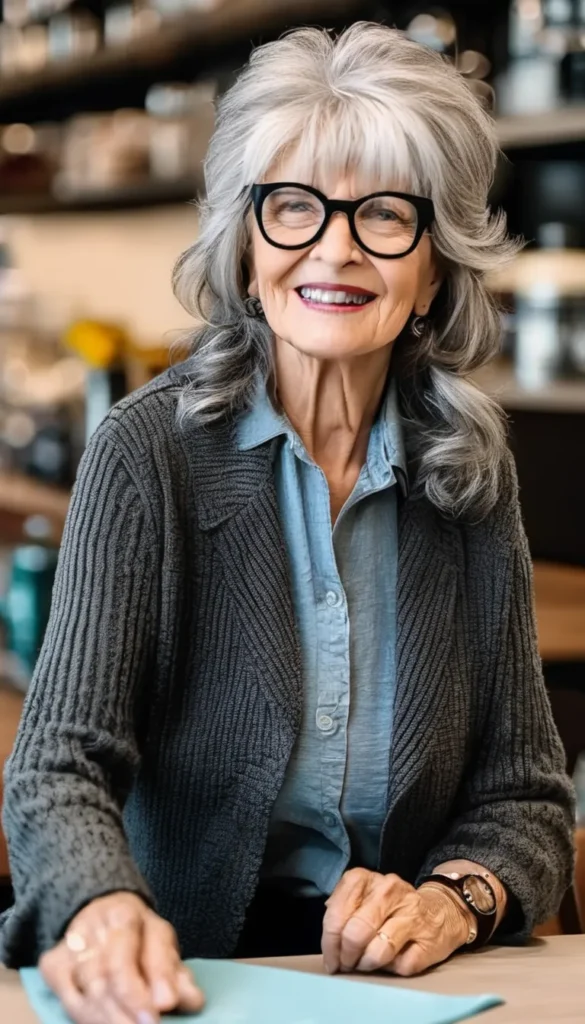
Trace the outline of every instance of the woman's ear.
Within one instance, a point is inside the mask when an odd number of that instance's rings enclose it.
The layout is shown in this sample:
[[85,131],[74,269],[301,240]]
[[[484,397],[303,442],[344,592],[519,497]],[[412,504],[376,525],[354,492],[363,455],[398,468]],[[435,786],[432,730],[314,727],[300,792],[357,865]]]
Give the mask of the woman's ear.
[[254,262],[252,254],[248,248],[242,260],[241,267],[243,289],[245,294],[254,297],[258,297],[258,287],[257,276],[255,271]]
[[249,296],[258,297],[258,284],[257,277],[254,270],[252,268],[248,274],[247,292]]
[[428,315],[432,303],[440,289],[445,278],[445,271],[440,266],[438,262],[433,255],[430,260],[426,273],[421,274],[421,279],[419,291],[414,308],[415,315],[424,316]]

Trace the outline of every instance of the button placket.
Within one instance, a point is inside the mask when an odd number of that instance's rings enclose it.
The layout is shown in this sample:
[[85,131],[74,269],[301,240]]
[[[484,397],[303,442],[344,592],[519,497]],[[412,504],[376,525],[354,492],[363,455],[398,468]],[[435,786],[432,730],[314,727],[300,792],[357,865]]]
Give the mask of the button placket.
[[[347,605],[342,581],[337,570],[332,540],[325,566],[330,570],[316,579],[316,604],[318,663],[318,687],[314,726],[320,749],[320,772],[322,807],[322,827],[330,833],[331,841],[342,850],[339,856],[348,856],[343,842],[345,831],[339,812],[345,766],[346,735],[349,699],[349,658]],[[332,885],[336,884],[337,868],[333,864],[331,875]]]

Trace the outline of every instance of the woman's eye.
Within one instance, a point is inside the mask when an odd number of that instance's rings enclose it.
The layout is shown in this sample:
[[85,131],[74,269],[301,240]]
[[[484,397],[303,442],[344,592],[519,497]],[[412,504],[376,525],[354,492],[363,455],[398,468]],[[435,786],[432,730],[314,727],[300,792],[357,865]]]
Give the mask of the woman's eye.
[[395,211],[383,208],[373,208],[365,211],[365,216],[368,217],[376,218],[382,221],[397,221],[401,219]]
[[280,204],[279,212],[291,213],[308,212],[312,212],[314,208],[310,203],[302,200],[292,201],[293,200]]

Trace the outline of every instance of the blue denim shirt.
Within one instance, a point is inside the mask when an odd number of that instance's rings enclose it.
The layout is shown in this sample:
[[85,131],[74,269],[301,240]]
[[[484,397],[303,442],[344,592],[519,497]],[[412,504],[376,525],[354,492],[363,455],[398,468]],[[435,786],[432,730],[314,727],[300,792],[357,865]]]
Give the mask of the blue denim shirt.
[[290,570],[293,601],[302,655],[303,681],[303,715],[301,728],[272,817],[261,877],[283,880],[301,894],[330,894],[349,865],[377,868],[379,843],[387,808],[395,669],[397,548],[397,475],[401,486],[406,487],[406,464],[394,388],[389,386],[370,434],[366,463],[332,530],[329,489],[324,473],[311,458],[287,418],[275,411],[263,383],[259,385],[253,407],[241,416],[238,425],[238,447],[245,451],[276,437],[275,482]]

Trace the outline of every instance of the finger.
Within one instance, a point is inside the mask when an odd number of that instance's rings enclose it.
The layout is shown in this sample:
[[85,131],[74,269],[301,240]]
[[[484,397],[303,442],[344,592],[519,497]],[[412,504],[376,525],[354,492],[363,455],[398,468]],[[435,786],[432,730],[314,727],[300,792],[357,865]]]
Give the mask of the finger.
[[77,987],[81,994],[83,1024],[156,1024],[158,1016],[155,1011],[149,1012],[140,1008],[136,1011],[128,1011],[120,1003],[113,990],[110,960],[111,952],[109,948],[90,947],[87,951],[73,958],[73,974]]
[[102,1024],[105,1020],[104,1004],[107,994],[107,983],[102,950],[97,947],[88,947],[87,950],[77,955],[71,953],[70,958],[74,983],[81,996],[84,1019],[90,1024]]
[[161,1012],[176,1009],[178,1002],[178,994],[177,971],[180,960],[173,929],[167,922],[153,914],[144,924],[141,958],[142,973],[149,988],[154,1005]]
[[42,955],[39,961],[39,969],[45,983],[57,996],[74,1023],[75,1024],[91,1024],[85,1010],[83,997],[74,979],[71,957],[63,941],[47,953]]
[[403,902],[405,893],[411,889],[399,876],[390,875],[378,877],[358,909],[347,921],[341,934],[340,961],[341,970],[353,970],[364,954],[366,949],[384,922],[388,920]]
[[339,969],[340,965],[341,943],[341,934],[349,918],[357,911],[375,880],[382,877],[376,873],[359,869],[355,869],[345,873],[327,902],[323,923],[322,950],[325,967],[329,973],[333,973]]
[[357,964],[357,970],[366,972],[386,968],[394,962],[407,943],[413,939],[416,928],[416,922],[413,918],[398,916],[384,921],[367,946],[362,957]]
[[199,988],[189,968],[185,965],[181,964],[178,974],[179,1001],[178,1006],[179,1011],[183,1013],[188,1013],[199,1012],[203,1007],[205,1003],[205,998],[203,992]]
[[[89,1024],[138,1024],[139,1018],[133,1017],[124,1012],[116,1001],[110,996],[106,994],[95,1001],[91,995],[86,995],[86,1005],[90,1013]],[[149,1024],[154,1024],[153,1018],[149,1018]]]
[[416,942],[406,944],[402,951],[398,954],[394,961],[388,965],[387,970],[392,973],[404,977],[410,977],[419,974],[435,964],[438,960],[429,953],[422,949]]
[[[164,920],[153,914],[146,919],[144,929],[141,962],[143,974],[150,990],[153,1001],[158,1010],[166,1012],[177,1008],[179,1001],[179,978],[182,967],[175,933],[173,928]],[[191,982],[190,991],[196,1008],[203,1004],[203,998],[196,986]],[[187,981],[182,980],[181,998],[189,998]]]
[[122,1008],[116,998],[108,995],[101,1002],[101,1007],[105,1024],[155,1024],[157,1018],[148,1013],[141,1011],[136,1015],[129,1014]]
[[59,998],[61,1003],[67,1014],[74,1024],[103,1024],[103,1018],[97,1019],[93,1008],[89,1006],[84,996],[83,997],[74,986],[72,989],[65,990]]
[[145,1024],[149,1021],[155,1021],[158,1016],[149,987],[142,973],[141,958],[143,939],[143,928],[136,922],[133,926],[109,930],[108,944],[104,952],[105,970],[108,987],[108,996],[117,1007],[133,1021],[139,1020]]

